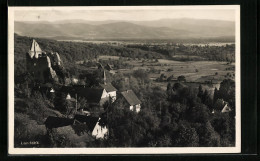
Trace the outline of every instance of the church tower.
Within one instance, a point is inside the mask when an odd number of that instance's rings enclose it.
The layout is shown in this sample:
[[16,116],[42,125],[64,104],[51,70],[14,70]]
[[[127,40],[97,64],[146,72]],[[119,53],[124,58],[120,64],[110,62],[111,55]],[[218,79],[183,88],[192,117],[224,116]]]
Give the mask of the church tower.
[[107,82],[106,78],[105,69],[103,69],[103,84],[106,85],[106,80]]

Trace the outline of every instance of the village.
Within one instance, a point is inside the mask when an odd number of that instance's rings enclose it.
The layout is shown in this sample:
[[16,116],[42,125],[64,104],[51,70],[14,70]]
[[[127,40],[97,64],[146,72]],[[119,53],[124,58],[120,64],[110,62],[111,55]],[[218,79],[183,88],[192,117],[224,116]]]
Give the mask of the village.
[[[130,89],[123,91],[119,92],[111,83],[106,80],[106,72],[112,69],[110,66],[104,67],[100,64],[97,64],[99,73],[102,73],[102,80],[98,86],[90,88],[85,85],[78,85],[74,83],[73,85],[63,85],[57,83],[59,82],[58,71],[54,69],[62,68],[61,63],[62,60],[57,52],[53,53],[48,53],[42,51],[38,43],[33,39],[30,51],[27,53],[27,69],[29,73],[33,74],[35,83],[33,87],[50,97],[54,97],[59,93],[63,93],[66,101],[69,102],[70,106],[68,111],[66,117],[58,117],[50,116],[46,119],[45,124],[48,133],[51,134],[52,129],[61,127],[68,126],[75,124],[82,124],[86,125],[87,130],[94,138],[99,139],[107,139],[108,130],[105,118],[103,116],[106,112],[107,109],[104,109],[103,106],[106,103],[114,103],[118,97],[122,98],[128,106],[124,108],[126,108],[137,113],[139,113],[141,109],[141,101],[137,97],[134,92]],[[87,100],[87,107],[78,107],[78,98],[83,98]],[[91,113],[89,110],[89,108],[94,109]]]
[[[15,82],[15,117],[16,135],[15,146],[20,147],[128,147],[155,146],[159,147],[170,146],[233,146],[234,130],[229,128],[234,125],[235,112],[233,70],[233,65],[228,62],[214,61],[177,61],[167,58],[155,60],[156,56],[164,56],[160,53],[137,50],[132,50],[132,47],[126,47],[122,50],[112,49],[115,47],[73,42],[64,42],[16,36],[17,44],[16,53],[24,57],[18,61],[17,67],[24,67],[19,64],[25,62],[24,70],[16,69],[18,73]],[[27,144],[29,140],[37,141],[34,145]],[[88,49],[93,49],[93,54]],[[180,54],[179,48],[176,53]],[[197,136],[193,138],[189,135]],[[228,141],[225,137],[229,136]],[[112,53],[103,53],[108,51]]]

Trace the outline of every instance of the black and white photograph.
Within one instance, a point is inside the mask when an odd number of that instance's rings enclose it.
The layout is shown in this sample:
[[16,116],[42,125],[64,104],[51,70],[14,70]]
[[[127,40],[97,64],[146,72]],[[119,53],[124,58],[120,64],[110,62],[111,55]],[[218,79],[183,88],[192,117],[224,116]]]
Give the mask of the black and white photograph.
[[8,92],[8,142],[10,154],[143,154],[220,153],[241,153],[240,74],[240,9],[239,5],[210,6],[127,6],[71,7],[8,7],[8,18]]

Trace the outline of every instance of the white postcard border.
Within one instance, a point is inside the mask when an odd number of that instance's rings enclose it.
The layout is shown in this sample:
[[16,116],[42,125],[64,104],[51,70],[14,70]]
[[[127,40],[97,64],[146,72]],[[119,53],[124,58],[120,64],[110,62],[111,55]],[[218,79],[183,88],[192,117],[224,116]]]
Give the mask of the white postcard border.
[[[8,153],[12,155],[21,155],[54,154],[186,154],[209,153],[241,153],[241,104],[240,63],[240,5],[212,5],[210,6],[112,6],[106,7],[102,6],[90,7],[27,7],[8,7]],[[14,11],[19,10],[65,10],[69,9],[78,10],[86,9],[91,10],[135,10],[139,9],[144,10],[159,9],[157,10],[173,9],[177,10],[182,9],[204,9],[208,10],[213,9],[234,9],[236,13],[235,30],[236,30],[235,43],[236,48],[235,65],[235,72],[236,100],[236,140],[235,147],[177,147],[179,148],[174,147],[168,148],[169,147],[147,148],[14,148]]]

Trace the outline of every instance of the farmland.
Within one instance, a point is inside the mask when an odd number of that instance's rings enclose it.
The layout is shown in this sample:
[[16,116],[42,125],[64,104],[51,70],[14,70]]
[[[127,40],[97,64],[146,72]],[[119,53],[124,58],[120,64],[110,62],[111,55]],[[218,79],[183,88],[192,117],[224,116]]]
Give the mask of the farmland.
[[[210,81],[214,84],[219,84],[223,80],[228,77],[234,79],[234,68],[235,64],[231,63],[216,61],[178,61],[163,59],[154,60],[144,59],[128,59],[126,58],[122,60],[130,65],[133,65],[133,68],[129,69],[119,69],[116,71],[124,74],[131,73],[136,70],[145,70],[149,75],[149,79],[153,80],[154,84],[163,87],[161,88],[166,88],[167,81],[156,82],[155,80],[163,74],[167,77],[173,76],[172,81],[177,81],[177,78],[182,75],[186,77],[186,83],[205,83]],[[101,56],[103,58],[108,59],[108,55],[107,57]]]

